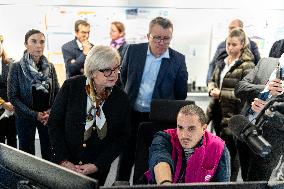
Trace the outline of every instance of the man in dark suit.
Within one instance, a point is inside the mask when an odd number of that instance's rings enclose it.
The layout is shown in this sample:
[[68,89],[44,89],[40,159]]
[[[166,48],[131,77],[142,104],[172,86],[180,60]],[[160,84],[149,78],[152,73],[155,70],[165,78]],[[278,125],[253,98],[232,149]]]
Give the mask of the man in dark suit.
[[90,24],[84,20],[77,20],[75,23],[75,39],[66,43],[62,46],[62,51],[65,64],[66,72],[66,77],[69,78],[76,75],[82,75],[83,73],[84,64],[86,56],[92,47],[93,45],[88,41],[89,37],[90,29]]
[[126,148],[120,159],[118,174],[117,180],[129,181],[132,166],[134,162],[136,142],[136,137],[139,123],[144,122],[149,120],[150,106],[152,99],[175,99],[184,100],[187,96],[187,86],[188,74],[185,60],[185,56],[169,47],[170,42],[172,38],[173,26],[170,20],[161,17],[157,17],[150,22],[149,27],[149,32],[147,36],[149,43],[134,44],[130,45],[122,63],[121,76],[121,81],[125,91],[128,95],[132,107],[131,122],[131,136],[128,148]]
[[[213,74],[215,68],[218,61],[218,60],[223,59],[227,56],[226,49],[226,40],[220,43],[217,48],[214,56],[212,60],[209,64],[208,72],[207,75],[206,82],[208,85],[208,82],[211,78]],[[253,41],[249,39],[249,46],[250,50],[254,56],[254,61],[255,65],[257,64],[260,59],[260,55],[257,44]],[[232,20],[229,25],[228,28],[229,33],[234,29],[239,27],[242,28],[243,28],[243,23],[241,20],[237,19],[233,20]]]

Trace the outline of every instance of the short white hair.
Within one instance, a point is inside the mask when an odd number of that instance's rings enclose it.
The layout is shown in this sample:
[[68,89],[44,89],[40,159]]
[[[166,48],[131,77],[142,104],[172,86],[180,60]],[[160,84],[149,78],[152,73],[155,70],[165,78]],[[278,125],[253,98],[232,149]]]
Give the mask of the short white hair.
[[86,59],[85,60],[84,70],[84,74],[87,78],[91,79],[92,75],[97,71],[101,69],[104,69],[109,67],[115,62],[116,64],[120,64],[120,60],[121,60],[120,56],[117,50],[109,46],[99,45],[91,48],[91,49],[87,55]]

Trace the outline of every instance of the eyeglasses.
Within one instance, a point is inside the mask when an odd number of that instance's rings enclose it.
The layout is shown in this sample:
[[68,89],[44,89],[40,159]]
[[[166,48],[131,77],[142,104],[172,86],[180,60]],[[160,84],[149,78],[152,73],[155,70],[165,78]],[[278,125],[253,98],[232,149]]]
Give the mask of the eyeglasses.
[[169,44],[171,40],[171,37],[166,37],[162,38],[161,36],[152,36],[152,34],[149,34],[150,38],[152,38],[155,43],[159,43],[162,41],[164,42],[162,43]]
[[111,76],[110,75],[114,72],[116,72],[120,70],[121,68],[119,64],[118,66],[117,66],[114,68],[113,69],[109,68],[108,68],[97,70],[103,73],[105,77]]

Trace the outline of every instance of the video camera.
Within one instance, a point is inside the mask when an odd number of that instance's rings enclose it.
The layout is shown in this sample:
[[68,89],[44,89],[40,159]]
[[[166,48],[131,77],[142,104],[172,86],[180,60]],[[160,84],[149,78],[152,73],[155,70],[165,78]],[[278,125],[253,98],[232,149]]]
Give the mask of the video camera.
[[270,100],[263,109],[258,115],[255,119],[255,124],[248,120],[248,118],[242,115],[237,115],[232,117],[229,121],[229,127],[232,131],[233,135],[237,137],[240,140],[246,143],[253,152],[263,157],[267,155],[271,152],[271,146],[262,136],[262,132],[263,126],[270,126],[279,130],[284,131],[284,95],[282,94]]

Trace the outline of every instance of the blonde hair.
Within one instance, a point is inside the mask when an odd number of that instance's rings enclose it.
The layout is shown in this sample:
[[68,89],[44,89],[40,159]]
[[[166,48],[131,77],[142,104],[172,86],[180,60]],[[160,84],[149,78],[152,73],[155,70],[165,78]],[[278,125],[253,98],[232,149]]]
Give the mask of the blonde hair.
[[99,70],[102,69],[109,67],[115,62],[116,64],[120,64],[120,56],[116,49],[113,49],[112,47],[101,45],[97,46],[92,47],[92,48],[87,55],[85,62],[84,69],[84,74],[87,78],[91,79],[92,75]]

